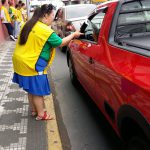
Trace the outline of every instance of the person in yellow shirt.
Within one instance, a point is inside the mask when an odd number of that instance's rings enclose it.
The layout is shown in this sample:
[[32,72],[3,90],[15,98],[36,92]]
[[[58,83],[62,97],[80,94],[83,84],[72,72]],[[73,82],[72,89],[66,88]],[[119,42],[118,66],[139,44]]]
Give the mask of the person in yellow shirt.
[[12,21],[13,23],[16,18],[16,9],[14,7],[12,2],[10,1],[8,2],[9,6],[9,14],[11,19],[11,23]]
[[21,23],[21,19],[20,14],[21,16],[18,4],[16,4],[15,7],[15,15],[14,28],[14,32],[15,38],[18,38],[19,32],[20,34]]
[[11,23],[11,19],[9,13],[7,9],[8,4],[6,0],[1,0],[2,5],[1,7],[1,11],[0,15],[1,13],[1,18],[2,22],[6,27],[9,35],[12,40],[15,41],[16,41],[15,36],[14,38],[13,31],[14,29]]
[[21,27],[24,23],[24,21],[22,13],[22,9],[21,4],[22,6],[22,1],[19,1],[17,5],[17,8],[15,9],[19,10],[17,12],[19,19],[20,23],[21,21]]
[[26,7],[25,3],[22,3],[21,5],[21,9],[20,10],[22,14],[23,18],[23,21],[26,22],[27,20],[27,16]]
[[20,23],[18,21],[18,17],[17,10],[14,6],[13,8],[13,4],[10,0],[9,2],[9,12],[11,19],[12,24],[13,22],[14,30],[14,34],[13,34],[16,39],[17,39],[18,35],[20,31]]
[[43,96],[48,95],[51,93],[49,82],[47,76],[47,70],[49,66],[52,62],[54,58],[55,54],[55,48],[59,46],[64,46],[68,44],[73,38],[77,38],[82,34],[78,31],[77,31],[62,39],[51,29],[51,25],[53,21],[54,17],[54,6],[51,4],[45,4],[35,10],[35,11],[32,18],[26,23],[22,29],[20,34],[12,57],[14,70],[13,82],[17,83],[21,87],[27,92],[32,114],[32,116],[36,116],[36,120],[50,120],[54,118],[44,110],[44,100]]

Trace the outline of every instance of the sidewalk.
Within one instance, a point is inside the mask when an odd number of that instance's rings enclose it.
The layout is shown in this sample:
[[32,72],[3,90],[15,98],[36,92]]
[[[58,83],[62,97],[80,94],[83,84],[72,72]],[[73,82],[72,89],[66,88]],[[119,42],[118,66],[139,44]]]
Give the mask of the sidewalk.
[[21,89],[19,89],[17,85],[13,83],[12,82],[13,71],[12,66],[12,56],[13,50],[15,46],[15,43],[11,41],[8,41],[3,44],[0,44],[0,150],[62,150],[61,142],[58,130],[55,113],[54,109],[53,100],[51,95],[46,97],[45,98],[46,107],[48,112],[52,113],[55,118],[55,120],[49,121],[37,121],[32,117],[30,116],[29,107],[27,96],[26,92],[25,92]]

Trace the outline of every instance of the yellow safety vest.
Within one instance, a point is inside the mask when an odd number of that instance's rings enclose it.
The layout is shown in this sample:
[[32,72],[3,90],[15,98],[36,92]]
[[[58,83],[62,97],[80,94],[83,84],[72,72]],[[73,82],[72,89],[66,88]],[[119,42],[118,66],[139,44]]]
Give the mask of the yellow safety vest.
[[1,6],[1,10],[4,10],[5,15],[8,22],[10,23],[11,21],[7,8],[6,8],[3,6]]
[[[43,23],[38,21],[32,29],[32,30],[29,34],[28,39],[25,45],[20,45],[19,42],[19,38],[16,47],[14,51],[13,58],[12,58],[13,60],[14,72],[18,73],[19,75],[26,76],[31,76],[38,75],[38,73],[35,69],[35,66],[37,61],[44,46],[46,42],[50,36],[54,31],[48,26]],[[47,71],[48,67],[52,62],[54,58],[55,54],[55,48],[51,49],[52,52],[51,53],[50,59],[49,59],[47,67],[44,69],[43,74],[47,74]]]

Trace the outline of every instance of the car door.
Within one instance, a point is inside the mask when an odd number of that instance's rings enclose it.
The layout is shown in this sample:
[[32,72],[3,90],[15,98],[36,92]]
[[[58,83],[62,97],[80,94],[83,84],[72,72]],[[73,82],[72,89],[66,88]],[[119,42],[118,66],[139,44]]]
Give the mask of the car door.
[[82,84],[86,90],[93,99],[95,99],[96,94],[95,93],[95,64],[94,59],[96,56],[97,52],[100,48],[100,46],[98,43],[100,27],[101,27],[102,21],[104,17],[104,14],[98,13],[95,10],[95,13],[94,13],[89,17],[81,28],[81,32],[85,33],[83,34],[85,35],[81,37],[80,40],[75,40],[75,49],[77,49],[73,51],[73,59],[75,60],[74,63],[78,77],[79,80]]

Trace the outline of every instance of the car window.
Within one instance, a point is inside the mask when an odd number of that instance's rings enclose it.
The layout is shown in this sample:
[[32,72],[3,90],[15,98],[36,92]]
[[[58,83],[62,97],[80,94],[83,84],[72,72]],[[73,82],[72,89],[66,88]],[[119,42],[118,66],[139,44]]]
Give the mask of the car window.
[[116,39],[121,38],[137,35],[145,34],[149,34],[150,32],[150,1],[148,0],[144,0],[142,1],[137,1],[126,3],[122,5],[120,14],[118,20],[116,31]]
[[130,2],[123,5],[122,6],[121,10],[134,10],[144,8],[150,8],[150,2],[149,4],[148,0],[147,1],[143,1],[139,2],[140,1]]
[[118,25],[127,24],[131,24],[135,23],[133,24],[139,23],[145,21],[150,21],[150,11],[145,11],[141,12],[137,12],[124,14],[120,14],[118,21]]
[[88,20],[87,21],[87,26],[85,28],[84,32],[85,36],[84,38],[90,41],[97,42],[98,42],[98,38],[101,27],[105,14],[104,12],[99,12],[101,13],[96,14],[89,18],[92,18]]
[[94,10],[96,6],[94,5],[89,5],[79,6],[75,5],[74,7],[70,7],[66,8],[66,17],[67,19],[71,19],[75,18],[84,17],[88,16],[90,12]]
[[125,4],[124,6],[123,4],[121,10],[133,10],[141,8],[141,6],[139,2],[132,2],[128,3]]

